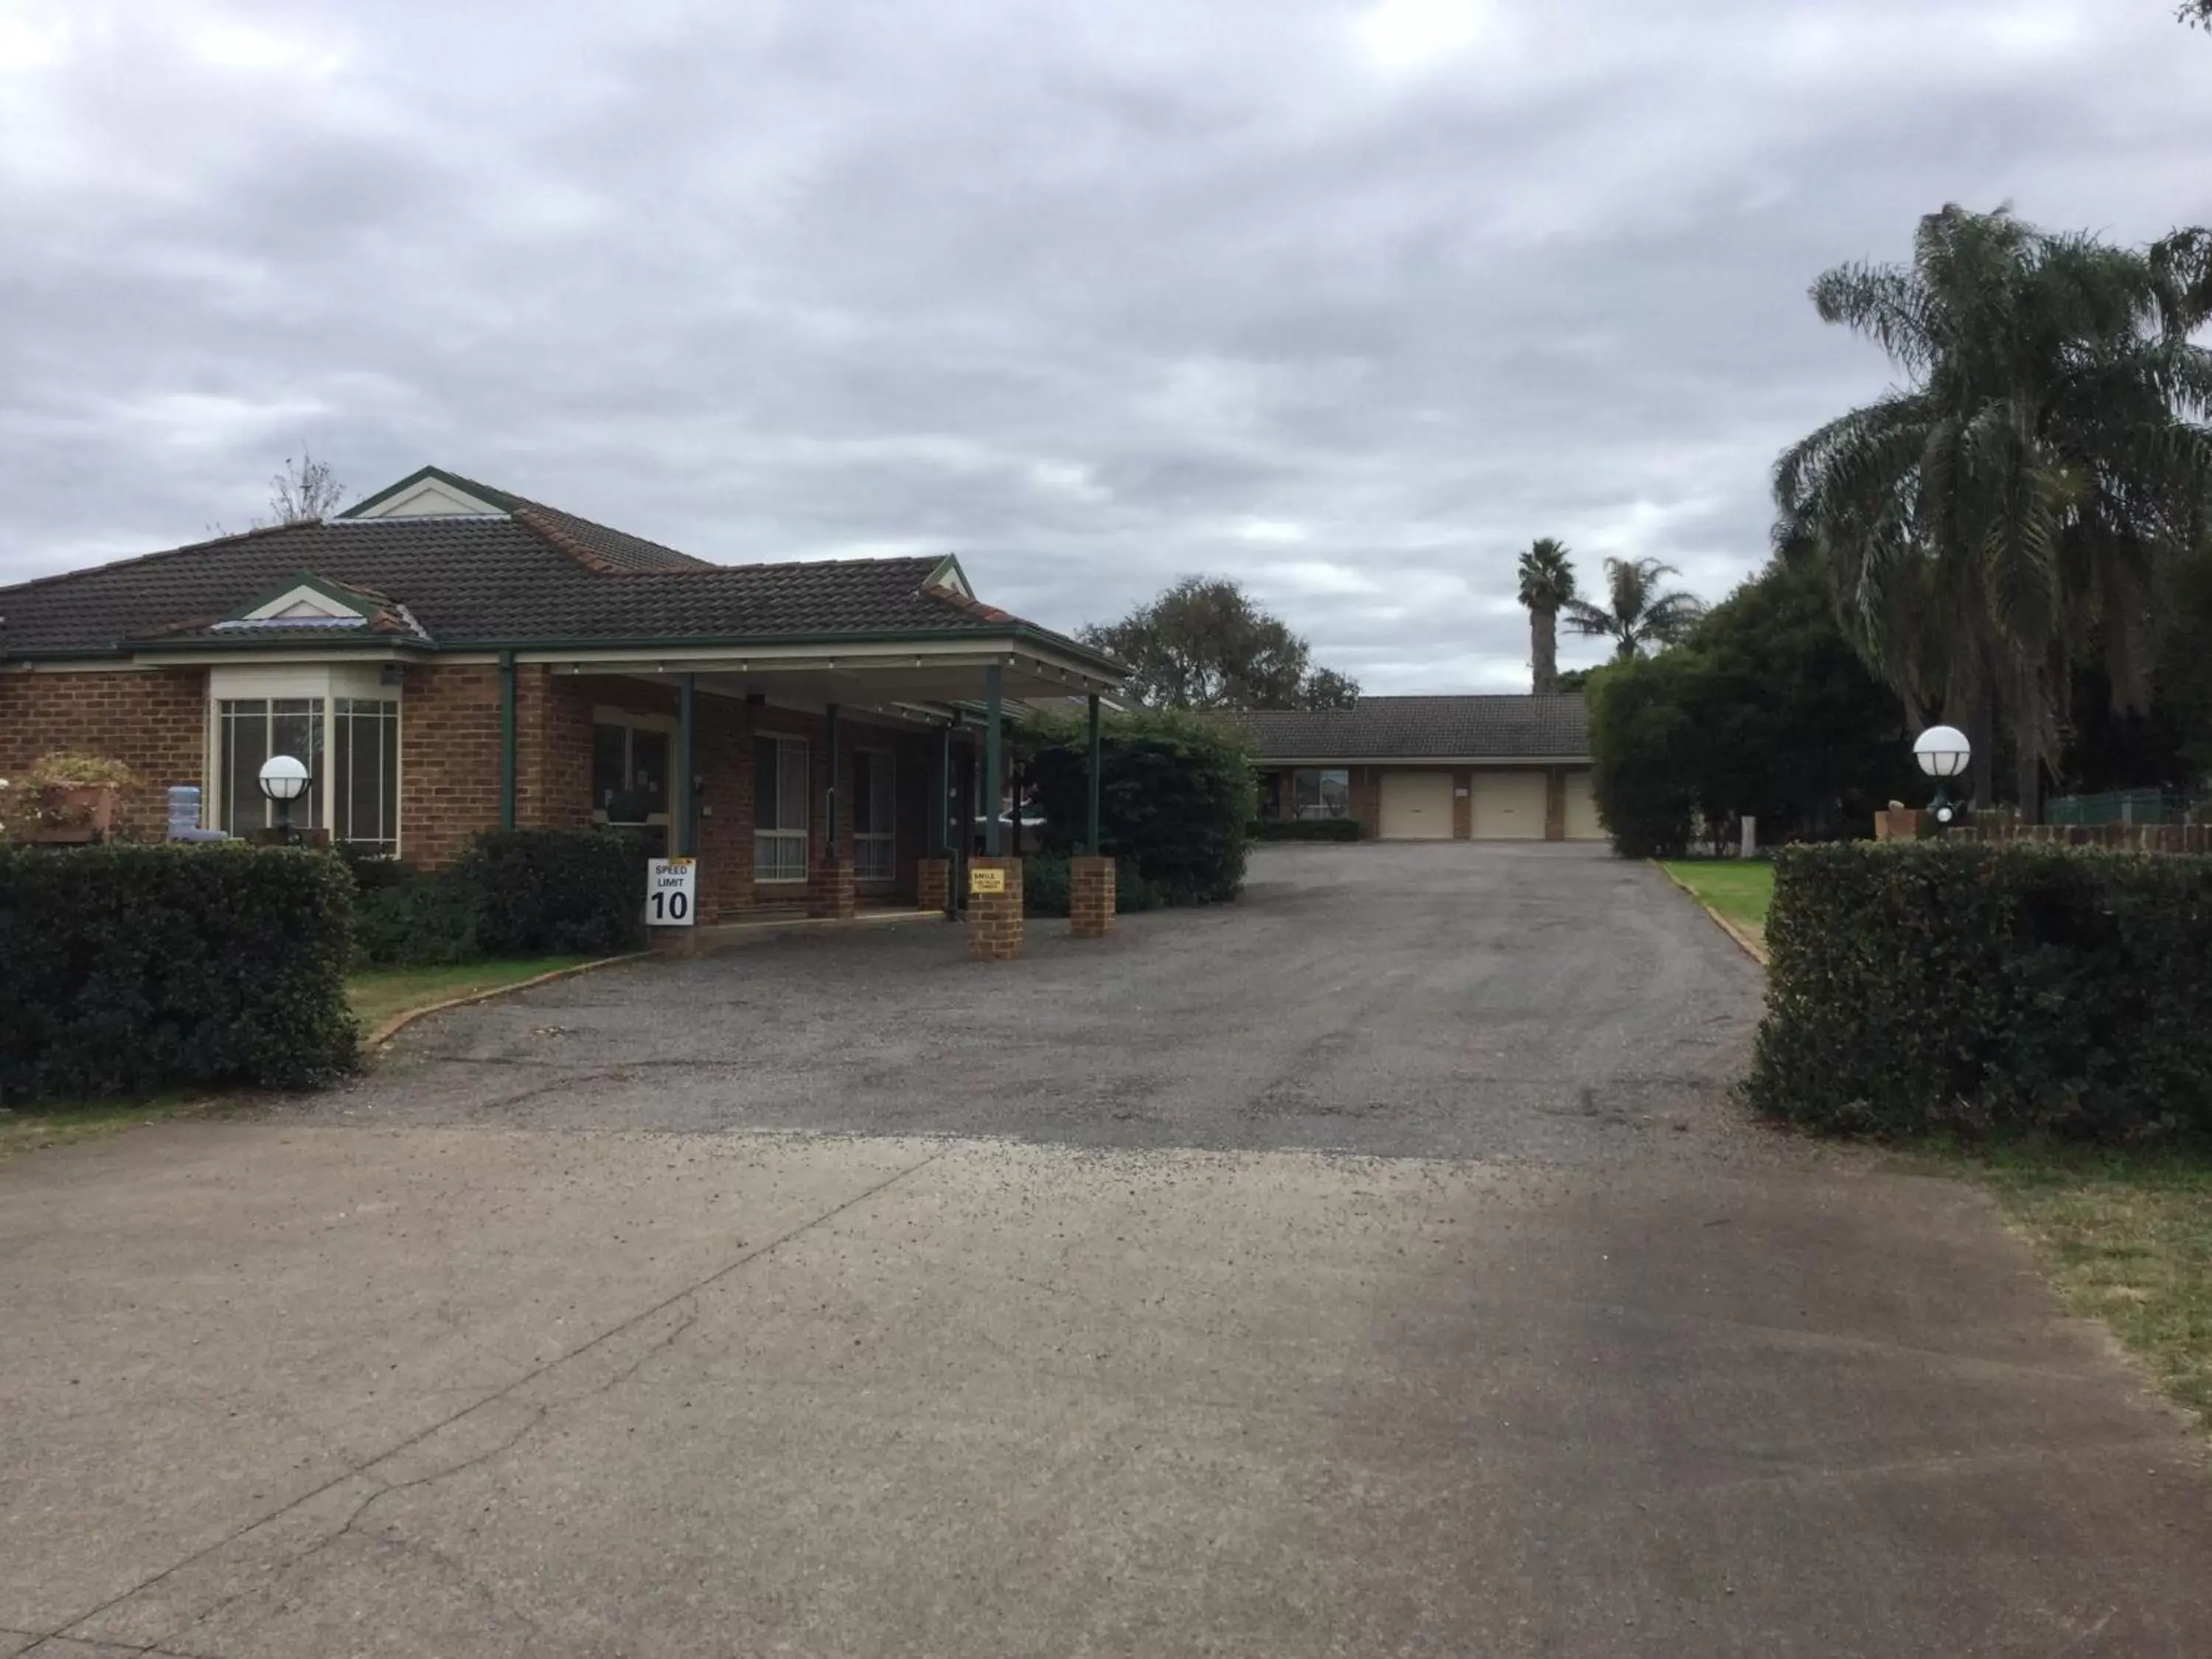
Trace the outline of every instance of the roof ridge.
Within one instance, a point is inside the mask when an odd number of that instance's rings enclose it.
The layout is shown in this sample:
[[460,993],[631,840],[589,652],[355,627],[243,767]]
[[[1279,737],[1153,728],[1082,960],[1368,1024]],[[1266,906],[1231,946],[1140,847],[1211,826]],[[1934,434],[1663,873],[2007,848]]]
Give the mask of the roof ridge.
[[543,517],[544,510],[533,503],[517,507],[509,513],[510,520],[521,526],[556,550],[562,554],[584,568],[601,576],[628,574]]
[[131,556],[68,571],[58,572],[0,587],[0,595],[79,579],[107,571],[125,568],[235,543],[240,543],[312,527],[319,527],[322,520],[310,520],[263,526],[143,554]]

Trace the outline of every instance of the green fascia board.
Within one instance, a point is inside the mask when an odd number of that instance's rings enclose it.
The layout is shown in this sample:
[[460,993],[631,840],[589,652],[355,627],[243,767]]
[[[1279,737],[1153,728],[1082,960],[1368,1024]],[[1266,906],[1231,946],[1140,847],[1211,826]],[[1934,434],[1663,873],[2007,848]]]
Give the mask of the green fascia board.
[[[884,632],[850,631],[792,635],[666,637],[440,638],[434,644],[394,635],[318,638],[318,648],[410,648],[431,654],[517,651],[592,650],[676,653],[701,647],[722,650],[864,644],[890,645],[933,643],[972,638],[980,643],[1000,640],[1030,642],[1051,653],[1097,668],[1102,678],[1125,678],[1128,669],[1115,659],[1079,646],[1074,649],[1024,624],[998,629],[951,629]],[[212,654],[270,647],[299,648],[299,638],[171,641],[158,637],[122,641],[106,649],[71,649],[10,654],[0,661],[64,660],[158,650]]]

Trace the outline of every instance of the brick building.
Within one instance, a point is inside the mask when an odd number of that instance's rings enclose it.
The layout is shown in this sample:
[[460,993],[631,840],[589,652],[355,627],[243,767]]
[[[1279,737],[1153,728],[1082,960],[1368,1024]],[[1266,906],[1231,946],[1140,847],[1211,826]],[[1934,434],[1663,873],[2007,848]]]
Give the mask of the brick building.
[[424,469],[329,520],[261,530],[0,589],[0,777],[53,751],[86,751],[126,763],[141,781],[119,804],[123,832],[150,839],[166,833],[166,787],[200,786],[204,827],[244,834],[270,822],[256,777],[271,753],[306,761],[313,780],[295,818],[335,838],[433,868],[454,858],[474,832],[501,826],[634,824],[670,853],[696,854],[702,920],[805,900],[835,915],[869,896],[940,902],[971,840],[969,804],[994,797],[995,731],[1004,698],[1097,696],[1119,684],[1121,667],[1088,647],[980,602],[950,556],[720,566],[434,468]]
[[1359,822],[1363,836],[1399,839],[1595,840],[1603,838],[1592,794],[1587,712],[1580,693],[1362,697],[1347,710],[1249,712],[1237,717],[1255,744],[1264,817],[1351,817]]

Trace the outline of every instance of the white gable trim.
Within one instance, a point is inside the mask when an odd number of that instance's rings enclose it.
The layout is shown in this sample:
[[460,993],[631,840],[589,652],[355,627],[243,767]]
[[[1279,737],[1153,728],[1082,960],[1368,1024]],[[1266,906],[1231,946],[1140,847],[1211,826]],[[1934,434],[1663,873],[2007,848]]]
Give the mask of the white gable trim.
[[355,520],[417,517],[507,517],[504,510],[472,495],[446,480],[434,477],[424,478],[399,494],[348,516]]
[[325,623],[335,622],[364,622],[366,613],[311,584],[301,583],[234,619],[240,622]]

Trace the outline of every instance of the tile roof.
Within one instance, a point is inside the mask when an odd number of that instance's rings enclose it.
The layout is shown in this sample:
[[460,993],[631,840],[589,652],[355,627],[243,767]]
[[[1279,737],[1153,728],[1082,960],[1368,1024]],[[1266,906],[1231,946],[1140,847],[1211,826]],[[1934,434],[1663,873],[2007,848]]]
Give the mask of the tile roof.
[[1365,758],[1525,758],[1589,756],[1587,710],[1581,693],[1364,696],[1350,709],[1244,711],[1231,717],[1246,729],[1262,760],[1358,760]]
[[[404,633],[435,647],[697,640],[750,641],[823,635],[904,635],[1005,633],[1011,628],[1088,660],[1097,653],[929,582],[943,562],[933,556],[733,566],[714,565],[508,497],[520,504],[507,516],[336,519],[261,530],[0,589],[0,658],[100,653],[137,642],[258,643],[300,633],[213,628],[274,585],[303,574],[375,597],[371,629],[385,636]],[[662,556],[676,562],[643,568],[639,561]]]
[[347,509],[339,518],[350,518],[364,508],[427,477],[441,479],[511,514],[527,514],[545,535],[589,566],[610,571],[640,571],[714,568],[709,562],[440,468],[425,467]]

